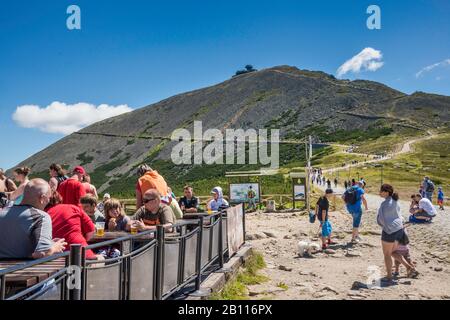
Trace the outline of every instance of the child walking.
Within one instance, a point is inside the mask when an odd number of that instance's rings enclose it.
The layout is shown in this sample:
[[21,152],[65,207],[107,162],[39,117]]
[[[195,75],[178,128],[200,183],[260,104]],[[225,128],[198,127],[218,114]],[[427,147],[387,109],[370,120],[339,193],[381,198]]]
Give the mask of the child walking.
[[327,249],[327,245],[334,244],[331,240],[332,226],[328,219],[329,203],[329,199],[333,194],[333,190],[329,188],[325,191],[325,195],[319,198],[316,204],[316,212],[317,218],[320,222],[322,242],[322,250]]
[[438,187],[437,202],[439,206],[440,211],[441,210],[445,210],[444,207],[444,194],[442,190],[442,187]]

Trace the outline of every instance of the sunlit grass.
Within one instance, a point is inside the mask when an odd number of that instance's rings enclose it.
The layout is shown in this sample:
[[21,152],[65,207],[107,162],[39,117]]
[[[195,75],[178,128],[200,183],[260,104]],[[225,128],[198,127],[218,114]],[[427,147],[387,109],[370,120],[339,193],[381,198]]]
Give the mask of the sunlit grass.
[[246,262],[243,270],[238,273],[237,277],[233,280],[227,283],[221,291],[210,296],[210,300],[246,300],[249,298],[248,295],[247,285],[254,285],[263,283],[268,281],[270,279],[263,275],[259,274],[259,270],[265,268],[266,266],[262,253],[253,253],[252,255]]

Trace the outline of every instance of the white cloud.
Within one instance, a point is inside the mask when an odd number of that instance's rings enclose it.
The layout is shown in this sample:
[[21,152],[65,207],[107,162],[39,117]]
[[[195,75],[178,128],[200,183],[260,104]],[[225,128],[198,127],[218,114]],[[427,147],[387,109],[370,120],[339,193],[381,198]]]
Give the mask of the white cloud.
[[361,71],[375,71],[382,67],[385,64],[382,60],[383,57],[382,52],[369,47],[364,49],[359,53],[347,61],[337,69],[337,76],[340,77],[344,75],[349,72],[358,73]]
[[416,78],[419,78],[423,76],[424,74],[424,73],[432,71],[433,69],[448,66],[450,66],[450,59],[447,59],[440,62],[427,66],[423,68],[418,72],[415,74]]
[[86,103],[68,104],[56,101],[43,108],[37,105],[23,105],[18,107],[12,116],[14,121],[20,126],[26,128],[36,128],[44,132],[68,135],[85,127],[96,122],[131,111],[133,110],[126,105],[111,106],[106,104],[102,104],[98,106]]

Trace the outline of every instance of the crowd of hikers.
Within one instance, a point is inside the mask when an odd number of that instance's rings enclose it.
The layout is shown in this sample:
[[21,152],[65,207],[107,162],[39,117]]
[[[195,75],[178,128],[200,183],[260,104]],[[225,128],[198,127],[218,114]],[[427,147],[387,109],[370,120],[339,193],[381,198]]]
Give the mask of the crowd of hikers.
[[[158,172],[145,164],[138,167],[135,190],[136,198],[136,212],[130,217],[125,213],[122,203],[106,192],[100,202],[96,188],[91,182],[90,177],[82,166],[75,166],[68,175],[60,164],[52,164],[49,168],[49,181],[39,178],[29,179],[30,169],[26,167],[13,169],[14,179],[18,185],[0,169],[0,259],[16,259],[41,258],[68,250],[71,244],[80,244],[85,247],[95,234],[96,226],[101,223],[106,231],[142,231],[155,229],[157,225],[162,225],[168,232],[172,232],[174,223],[185,214],[197,213],[200,209],[200,201],[194,194],[192,186],[185,186],[183,196],[177,199],[165,180]],[[221,186],[211,189],[211,197],[205,205],[208,212],[222,210],[230,206],[224,198]],[[86,258],[101,260],[119,255],[116,248],[108,248],[112,250],[86,251]]]
[[[411,223],[430,223],[438,212],[432,202],[435,190],[434,184],[429,177],[425,177],[418,193],[411,196],[410,215],[408,221],[403,217],[398,203],[399,195],[394,190],[393,186],[389,184],[383,184],[379,190],[379,196],[383,199],[378,209],[377,216],[377,223],[382,229],[381,242],[387,275],[381,280],[391,285],[396,282],[394,278],[399,276],[400,264],[406,268],[408,277],[415,278],[419,275],[415,264],[411,259],[408,234],[406,230],[407,225]],[[351,244],[357,244],[363,239],[358,235],[364,206],[365,211],[369,210],[365,194],[366,181],[362,178],[358,180],[344,181],[345,190],[342,195],[347,211],[352,217],[352,235]],[[320,168],[312,171],[312,183],[316,182],[323,185],[326,180],[326,189],[324,193],[318,200],[315,207],[315,212],[310,215],[312,223],[316,218],[320,222],[322,245],[322,250],[326,250],[329,245],[335,244],[331,239],[332,227],[328,215],[330,198],[334,195],[330,180],[326,179]],[[444,194],[441,187],[438,187],[437,198],[437,203],[440,209],[444,211]],[[335,177],[335,188],[339,182]]]
[[[186,214],[193,214],[200,211],[200,201],[194,194],[193,186],[184,186],[183,196],[177,199],[164,178],[156,170],[145,164],[138,167],[135,189],[136,201],[136,212],[130,217],[125,212],[122,203],[106,193],[99,199],[96,187],[91,182],[90,177],[82,166],[75,166],[68,175],[60,164],[52,164],[49,168],[49,181],[40,178],[28,179],[31,171],[27,166],[13,169],[14,181],[6,176],[0,168],[0,259],[41,258],[68,250],[71,244],[80,244],[85,247],[94,234],[97,224],[103,224],[106,231],[142,231],[155,229],[157,225],[162,225],[168,232],[172,232],[174,223]],[[408,223],[418,223],[431,222],[438,212],[432,203],[435,187],[429,177],[425,177],[417,194],[411,195],[410,214],[409,222],[405,222],[400,212],[399,197],[390,184],[383,184],[378,193],[383,200],[378,209],[377,222],[382,229],[381,242],[387,274],[384,280],[390,283],[398,275],[400,264],[406,268],[408,276],[414,278],[418,276],[415,264],[411,260],[408,235],[405,228]],[[364,206],[365,211],[369,210],[365,195],[366,181],[362,178],[344,181],[345,192],[341,196],[352,219],[352,233],[351,244],[356,245],[362,240],[359,233]],[[334,196],[332,185],[336,188],[339,182],[337,177],[332,180],[324,175],[321,168],[313,170],[311,182],[326,186],[325,194],[317,200],[314,216],[320,223],[323,250],[334,244],[331,237],[332,227],[328,214],[330,206],[330,198]],[[211,191],[211,197],[206,204],[207,212],[226,209],[230,204],[224,199],[222,187],[214,187]],[[116,248],[102,249],[95,252],[86,250],[87,259],[102,260],[120,255]],[[444,196],[441,186],[437,190],[437,199],[440,209],[444,210]],[[247,195],[250,200],[256,197],[255,191],[250,186]],[[249,205],[256,208],[255,201],[250,201]]]

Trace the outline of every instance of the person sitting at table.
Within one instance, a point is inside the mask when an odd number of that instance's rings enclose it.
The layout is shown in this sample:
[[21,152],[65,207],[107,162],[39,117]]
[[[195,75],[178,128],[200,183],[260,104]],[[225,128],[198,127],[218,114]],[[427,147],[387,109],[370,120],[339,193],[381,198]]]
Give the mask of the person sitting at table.
[[199,202],[198,198],[193,195],[193,188],[190,186],[185,186],[184,189],[184,197],[180,198],[179,203],[179,205],[181,209],[184,213],[197,213],[198,211],[199,206]]
[[207,203],[207,209],[211,209],[213,211],[217,211],[225,209],[229,207],[229,203],[223,198],[223,192],[221,187],[216,187],[212,189],[211,193],[213,196]]
[[97,199],[95,196],[91,195],[86,195],[80,199],[81,204],[84,211],[90,218],[94,224],[98,222],[105,222],[104,214],[100,212],[97,207]]
[[140,231],[152,230],[156,229],[156,225],[162,225],[166,230],[170,232],[172,226],[175,222],[176,218],[171,208],[165,204],[161,203],[161,196],[159,192],[155,189],[151,189],[144,192],[143,199],[144,205],[140,208],[136,212],[132,219],[133,220],[133,225]]
[[64,239],[52,239],[52,224],[50,216],[44,210],[50,200],[51,194],[51,189],[48,183],[42,179],[33,179],[24,187],[23,194],[23,198],[21,204],[0,211],[0,259],[25,259],[29,258],[38,259],[63,252],[67,244]]
[[123,209],[122,205],[119,200],[112,198],[104,204],[105,222],[105,230],[110,231],[130,231],[131,227],[131,221],[129,217],[125,213]]
[[[183,219],[183,212],[179,205],[180,204],[176,201],[176,197],[175,195],[170,187],[168,187],[168,191],[170,195],[171,199],[170,203],[169,205],[173,212],[177,220],[179,219]],[[164,203],[163,200],[162,203]]]
[[[74,205],[62,204],[62,197],[57,191],[53,191],[50,201],[45,210],[51,217],[53,229],[53,237],[58,238],[64,238],[68,245],[65,250],[69,250],[71,244],[80,244],[84,247],[88,246],[88,242],[93,236],[95,231],[95,227],[90,217],[77,206]],[[86,259],[93,259],[102,260],[102,256],[94,254],[93,250],[86,250]]]

